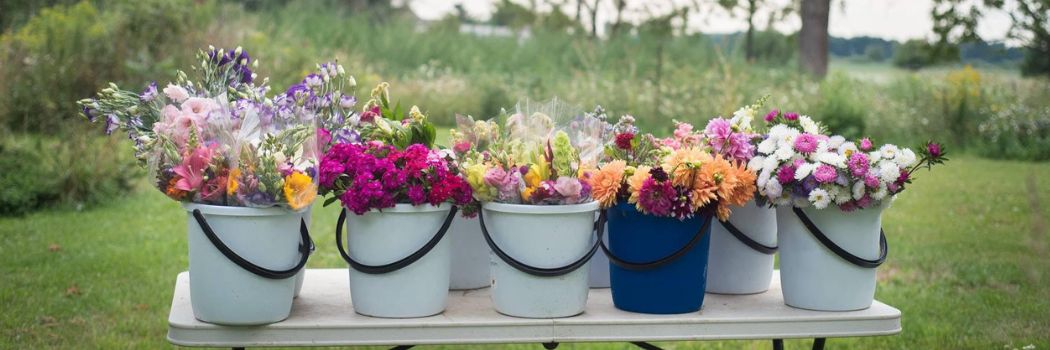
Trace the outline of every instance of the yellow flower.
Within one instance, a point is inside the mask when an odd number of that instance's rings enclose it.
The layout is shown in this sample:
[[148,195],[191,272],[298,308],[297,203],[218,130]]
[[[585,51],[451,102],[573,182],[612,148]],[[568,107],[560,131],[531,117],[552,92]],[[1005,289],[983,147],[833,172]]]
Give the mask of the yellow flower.
[[294,210],[298,210],[311,204],[317,195],[317,188],[310,177],[296,170],[286,177],[284,182],[283,191],[285,197],[290,207]]
[[639,196],[639,192],[643,184],[650,176],[651,167],[647,166],[639,166],[628,179],[627,182],[631,194],[628,203],[637,203]]
[[227,191],[227,196],[232,196],[238,190],[239,184],[238,180],[241,176],[241,172],[239,168],[235,168],[230,171],[228,176]]
[[540,173],[543,171],[540,166],[534,164],[529,167],[528,171],[524,177],[525,183],[527,187],[538,187],[545,177]]
[[471,187],[476,198],[480,201],[490,201],[495,195],[496,189],[484,182],[484,176],[489,168],[484,164],[473,164],[465,167],[464,171],[468,183]]

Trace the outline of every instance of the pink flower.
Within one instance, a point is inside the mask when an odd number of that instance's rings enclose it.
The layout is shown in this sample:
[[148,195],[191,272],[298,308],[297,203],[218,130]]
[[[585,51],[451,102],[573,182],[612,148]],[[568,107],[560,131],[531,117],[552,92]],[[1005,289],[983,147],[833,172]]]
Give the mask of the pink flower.
[[880,184],[878,174],[874,171],[870,171],[865,175],[864,179],[865,185],[869,188],[878,188]]
[[381,116],[381,111],[378,105],[372,108],[363,112],[360,117],[360,121],[364,123],[372,123],[376,117]]
[[770,112],[765,115],[764,120],[767,122],[773,122],[779,114],[779,110],[777,109],[772,109]]
[[817,147],[818,143],[818,139],[815,135],[807,133],[803,133],[797,137],[794,143],[794,149],[800,152],[805,153],[810,153],[815,151]]
[[318,144],[322,150],[323,149],[332,142],[332,136],[331,132],[324,128],[317,128],[317,136]]
[[579,198],[583,187],[581,183],[578,179],[564,176],[558,178],[554,185],[554,189],[571,203],[575,203]]
[[796,167],[792,165],[788,165],[778,169],[777,174],[777,179],[780,184],[785,184],[789,183],[794,180],[795,173]]
[[682,147],[682,144],[675,139],[673,138],[667,138],[660,140],[661,147],[662,146],[667,147],[676,150]]
[[865,151],[869,151],[873,148],[873,144],[871,140],[868,138],[864,138],[860,140],[860,150]]
[[941,145],[932,141],[927,143],[926,147],[929,154],[933,159],[940,158],[943,154]]
[[789,120],[790,121],[794,121],[799,119],[799,113],[789,112],[784,114],[785,119]]
[[189,113],[199,117],[200,120],[205,120],[210,112],[220,108],[219,104],[214,99],[206,98],[192,97],[183,102],[180,108],[184,114]]
[[827,183],[834,182],[837,178],[837,173],[834,167],[826,164],[822,164],[814,170],[813,175],[816,180],[821,183]]
[[500,167],[495,167],[488,170],[484,176],[482,181],[496,188],[501,201],[506,200],[510,200],[518,196],[518,177],[511,173],[506,172]]
[[163,90],[166,96],[173,100],[177,102],[181,102],[190,97],[188,91],[180,86],[169,83]]
[[181,178],[175,184],[175,188],[184,191],[197,191],[203,183],[204,179],[204,173],[211,161],[212,155],[212,150],[204,147],[200,147],[193,150],[184,157],[181,164],[173,168],[173,172]]
[[673,200],[677,194],[670,182],[666,181],[658,182],[651,177],[644,181],[642,186],[639,190],[639,198],[637,206],[642,212],[656,216],[667,216],[671,215]]
[[867,155],[859,152],[854,152],[850,157],[848,161],[848,167],[853,176],[859,177],[863,177],[868,172],[869,168],[869,159]]
[[673,133],[675,138],[679,139],[683,139],[689,136],[692,132],[693,126],[687,123],[677,123],[675,131]]
[[472,146],[470,142],[465,140],[456,143],[453,147],[453,149],[455,152],[460,154],[468,152],[471,148]]
[[[729,121],[723,118],[716,118],[709,121],[703,133],[709,138],[711,138],[713,143],[722,143],[729,138],[732,133],[732,127]],[[676,129],[675,135],[678,137],[678,132]]]

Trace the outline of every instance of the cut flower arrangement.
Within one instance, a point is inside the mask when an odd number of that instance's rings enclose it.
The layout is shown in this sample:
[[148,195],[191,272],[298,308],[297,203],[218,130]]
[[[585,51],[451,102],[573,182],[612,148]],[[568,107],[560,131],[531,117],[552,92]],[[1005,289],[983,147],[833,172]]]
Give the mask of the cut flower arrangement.
[[[693,132],[691,124],[677,123],[674,136],[664,139],[657,138],[650,134],[638,134],[632,116],[623,116],[612,128],[615,138],[606,148],[606,155],[610,160],[587,179],[594,192],[594,196],[605,209],[621,203],[633,204],[642,213],[659,217],[671,217],[683,220],[705,211],[709,215],[716,215],[725,221],[731,211],[730,206],[740,206],[752,198],[755,192],[755,175],[745,167],[744,163],[736,160],[734,154],[746,155],[746,146],[737,145],[733,135],[745,135],[718,130],[724,121],[728,125],[728,120],[715,119],[704,133]],[[749,141],[739,137],[739,142],[749,146]],[[717,152],[712,148],[712,144],[720,145]],[[727,152],[729,157],[725,156],[720,152]],[[714,137],[705,136],[710,132]]]
[[931,141],[922,145],[919,152],[889,144],[876,147],[870,139],[865,138],[855,141],[848,141],[841,136],[828,136],[823,126],[808,116],[771,110],[764,118],[771,126],[765,139],[758,143],[756,156],[750,160],[748,167],[758,173],[757,183],[760,199],[773,205],[812,206],[820,210],[833,205],[844,211],[877,207],[884,201],[902,191],[912,181],[914,171],[946,162],[944,146]]
[[94,98],[78,101],[82,115],[91,121],[104,120],[107,134],[122,128],[134,142],[136,156],[155,177],[157,188],[171,198],[179,201],[226,206],[268,207],[276,205],[298,210],[310,205],[316,196],[316,164],[318,155],[313,114],[308,110],[289,106],[265,96],[269,89],[266,78],[258,85],[252,69],[259,64],[239,47],[233,51],[213,48],[199,52],[200,65],[192,70],[194,78],[179,70],[177,80],[161,90],[153,82],[141,93],[121,89],[112,83]]

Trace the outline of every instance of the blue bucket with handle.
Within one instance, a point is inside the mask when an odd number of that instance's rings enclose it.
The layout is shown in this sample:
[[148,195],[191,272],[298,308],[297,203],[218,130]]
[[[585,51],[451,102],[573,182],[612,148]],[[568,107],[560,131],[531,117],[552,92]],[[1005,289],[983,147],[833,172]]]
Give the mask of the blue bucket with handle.
[[615,307],[627,311],[652,314],[675,314],[695,312],[701,309],[705,293],[710,235],[711,216],[699,215],[683,220],[673,218],[653,216],[641,213],[632,204],[620,203],[605,212],[608,228],[608,246],[603,246],[610,260],[611,291]]

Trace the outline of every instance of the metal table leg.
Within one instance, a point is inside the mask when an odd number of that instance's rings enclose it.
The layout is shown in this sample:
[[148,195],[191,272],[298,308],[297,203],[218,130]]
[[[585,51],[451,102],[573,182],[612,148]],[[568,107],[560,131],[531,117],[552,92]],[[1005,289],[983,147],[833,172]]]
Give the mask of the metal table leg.
[[814,350],[823,350],[826,340],[826,338],[815,338],[814,341],[812,348]]
[[632,342],[630,343],[642,349],[647,350],[661,350],[663,349],[659,347],[651,344],[647,342]]
[[783,339],[774,339],[772,340],[773,344],[773,349],[776,350],[784,350]]

